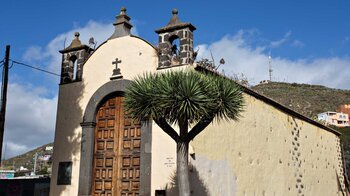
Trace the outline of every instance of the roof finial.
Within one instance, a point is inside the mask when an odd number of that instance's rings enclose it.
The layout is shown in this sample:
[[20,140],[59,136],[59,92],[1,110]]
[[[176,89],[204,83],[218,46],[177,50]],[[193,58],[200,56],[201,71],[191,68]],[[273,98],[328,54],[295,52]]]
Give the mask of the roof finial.
[[175,25],[179,23],[180,23],[180,21],[177,15],[178,14],[178,10],[177,9],[173,9],[172,12],[173,15],[168,24],[168,26],[171,25]]
[[178,14],[178,10],[177,9],[173,9],[172,12],[173,15],[177,15]]
[[79,32],[75,32],[74,35],[75,37],[72,41],[70,45],[66,48],[65,49],[65,50],[68,49],[76,48],[82,46],[82,44],[80,40],[79,39],[80,34]]
[[156,33],[169,32],[170,29],[180,28],[183,29],[186,25],[186,27],[190,27],[190,30],[193,31],[196,29],[192,24],[188,23],[181,22],[178,16],[178,11],[175,7],[172,11],[172,16],[170,20],[166,26],[160,29],[156,30]]
[[80,34],[79,32],[75,32],[74,35],[77,39],[79,38]]
[[108,39],[113,39],[118,37],[122,37],[125,36],[130,35],[130,33],[132,26],[130,23],[130,18],[126,13],[126,8],[124,7],[122,7],[120,11],[120,14],[116,16],[116,20],[113,24],[115,27],[115,31],[111,37]]
[[126,13],[126,9],[127,8],[123,7],[121,9],[120,15],[125,15]]

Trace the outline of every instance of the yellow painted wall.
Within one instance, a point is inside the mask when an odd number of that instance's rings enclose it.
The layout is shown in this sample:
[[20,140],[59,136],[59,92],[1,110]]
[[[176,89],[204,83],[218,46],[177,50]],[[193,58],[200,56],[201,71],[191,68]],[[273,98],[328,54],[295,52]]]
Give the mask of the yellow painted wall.
[[203,184],[202,190],[194,190],[194,194],[204,190],[211,195],[235,195],[239,196],[262,195],[294,195],[322,195],[327,196],[342,195],[339,184],[344,188],[342,164],[338,137],[334,134],[303,121],[292,117],[281,111],[249,95],[245,95],[246,106],[241,118],[238,122],[226,121],[215,122],[196,137],[192,144],[195,150],[195,159],[190,158],[194,166],[192,174],[199,176],[192,184]]

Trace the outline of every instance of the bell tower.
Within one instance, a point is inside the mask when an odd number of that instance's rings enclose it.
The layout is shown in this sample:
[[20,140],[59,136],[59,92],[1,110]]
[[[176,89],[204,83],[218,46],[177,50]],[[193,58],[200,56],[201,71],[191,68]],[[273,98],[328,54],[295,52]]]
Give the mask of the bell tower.
[[75,32],[75,37],[72,41],[70,45],[66,48],[60,51],[58,51],[62,54],[62,58],[61,77],[60,84],[64,84],[79,81],[82,81],[83,65],[87,59],[93,51],[93,49],[86,45],[82,44],[78,37],[80,36],[79,32]]
[[197,29],[190,23],[185,23],[180,21],[178,17],[178,12],[175,8],[172,12],[173,16],[167,25],[155,31],[159,36],[159,46],[158,44],[159,52],[159,60],[158,69],[167,68],[175,66],[179,66],[187,64],[192,64],[195,58],[193,48],[193,31]]

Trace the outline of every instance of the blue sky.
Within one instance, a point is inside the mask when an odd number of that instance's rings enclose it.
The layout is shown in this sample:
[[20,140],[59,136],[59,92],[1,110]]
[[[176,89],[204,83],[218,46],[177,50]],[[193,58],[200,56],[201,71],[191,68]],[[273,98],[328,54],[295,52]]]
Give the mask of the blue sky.
[[[59,73],[60,69],[60,55],[57,51],[63,48],[65,38],[67,46],[73,37],[73,32],[80,31],[82,41],[87,43],[89,37],[93,36],[100,45],[113,31],[112,22],[122,6],[127,6],[127,14],[131,17],[134,28],[133,33],[147,40],[153,44],[157,45],[157,36],[154,30],[167,24],[171,16],[171,10],[176,7],[179,11],[179,16],[182,21],[191,23],[196,26],[194,41],[201,58],[209,57],[211,51],[217,61],[221,58],[225,59],[226,63],[222,68],[228,75],[243,74],[250,80],[251,84],[257,84],[260,80],[268,79],[268,54],[272,54],[273,80],[280,81],[319,84],[335,88],[350,89],[350,22],[349,1],[316,1],[312,0],[304,1],[279,1],[275,0],[255,1],[230,1],[226,0],[206,1],[113,1],[109,0],[99,1],[75,0],[77,1],[14,0],[1,2],[0,56],[5,54],[5,44],[11,44],[11,59]],[[15,155],[37,146],[53,141],[58,85],[58,78],[50,75],[23,67],[15,64],[10,71],[10,80],[5,139],[7,143],[7,157]],[[26,135],[25,141],[18,141],[18,135]]]

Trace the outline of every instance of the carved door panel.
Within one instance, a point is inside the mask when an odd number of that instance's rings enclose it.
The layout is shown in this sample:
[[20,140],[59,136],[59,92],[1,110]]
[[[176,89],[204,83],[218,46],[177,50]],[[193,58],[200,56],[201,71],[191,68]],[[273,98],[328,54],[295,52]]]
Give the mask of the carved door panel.
[[141,127],[140,123],[135,121],[130,118],[125,114],[124,117],[124,125],[122,139],[122,157],[121,168],[122,190],[122,196],[139,196],[140,176],[140,157],[141,135]]
[[94,146],[93,181],[92,194],[96,196],[135,196],[139,195],[140,167],[140,155],[141,127],[140,123],[134,121],[126,116],[124,113],[122,105],[123,99],[122,97],[113,97],[115,98],[108,99],[99,109],[96,116],[95,142]]

